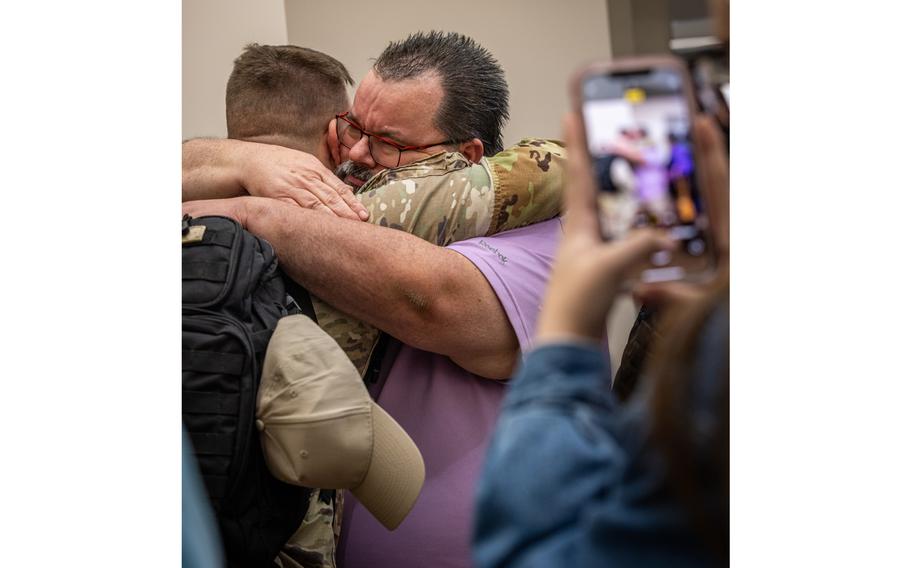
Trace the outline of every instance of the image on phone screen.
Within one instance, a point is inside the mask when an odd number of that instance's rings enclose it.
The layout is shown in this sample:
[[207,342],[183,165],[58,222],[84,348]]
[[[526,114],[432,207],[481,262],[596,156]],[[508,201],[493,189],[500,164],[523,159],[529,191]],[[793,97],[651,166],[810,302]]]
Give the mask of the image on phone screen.
[[[598,196],[603,234],[606,239],[619,239],[635,228],[647,226],[667,228],[674,239],[680,242],[679,254],[693,260],[707,253],[707,218],[699,195],[691,130],[691,121],[682,76],[674,69],[652,68],[634,72],[620,72],[590,75],[582,80],[582,111],[595,178],[600,190]],[[654,264],[666,264],[655,259]]]

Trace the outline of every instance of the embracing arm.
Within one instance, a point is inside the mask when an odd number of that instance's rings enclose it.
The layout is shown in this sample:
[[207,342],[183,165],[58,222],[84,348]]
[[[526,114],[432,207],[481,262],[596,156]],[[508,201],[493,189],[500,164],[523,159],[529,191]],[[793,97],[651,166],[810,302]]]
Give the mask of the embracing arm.
[[244,145],[249,143],[237,140],[221,139],[191,139],[182,143],[182,201],[235,197],[247,193],[241,182],[240,175],[236,165],[240,163],[240,157]]
[[350,187],[343,183],[314,156],[302,151],[272,144],[229,139],[193,139],[183,143],[182,198],[183,202],[207,199],[228,198],[247,194],[273,198],[297,205],[346,218],[363,220],[367,218],[367,212],[354,196]]
[[506,378],[511,374],[519,349],[515,333],[495,293],[481,272],[466,258],[457,252],[435,246],[402,231],[320,215],[271,200],[245,198],[237,201],[246,205],[242,221],[252,233],[268,240],[275,248],[286,272],[315,295],[345,312],[381,329],[413,347],[445,355],[470,372],[489,378]]

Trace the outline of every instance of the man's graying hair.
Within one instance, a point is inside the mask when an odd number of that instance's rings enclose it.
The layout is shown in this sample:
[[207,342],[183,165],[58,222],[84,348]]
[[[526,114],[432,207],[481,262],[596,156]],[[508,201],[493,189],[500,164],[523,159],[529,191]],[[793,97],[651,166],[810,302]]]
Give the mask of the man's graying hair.
[[440,77],[444,96],[434,120],[435,126],[450,139],[461,142],[476,138],[483,142],[485,156],[491,156],[503,150],[502,129],[509,117],[508,88],[502,68],[489,52],[469,37],[453,32],[430,31],[412,34],[406,40],[391,43],[376,60],[373,69],[382,80],[399,81],[414,78],[426,73],[436,73]]

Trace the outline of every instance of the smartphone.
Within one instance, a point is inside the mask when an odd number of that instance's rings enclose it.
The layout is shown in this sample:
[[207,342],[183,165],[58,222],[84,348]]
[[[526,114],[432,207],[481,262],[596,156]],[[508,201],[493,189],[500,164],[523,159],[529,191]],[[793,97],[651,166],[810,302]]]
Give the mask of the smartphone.
[[695,93],[685,64],[673,55],[620,58],[588,66],[577,73],[572,88],[576,111],[582,114],[587,144],[597,185],[602,233],[606,240],[622,239],[635,229],[647,226],[665,228],[678,245],[675,252],[656,252],[641,272],[640,281],[703,280],[715,270],[716,260],[710,235],[708,209],[700,190],[703,184],[692,138],[692,119],[696,108]]

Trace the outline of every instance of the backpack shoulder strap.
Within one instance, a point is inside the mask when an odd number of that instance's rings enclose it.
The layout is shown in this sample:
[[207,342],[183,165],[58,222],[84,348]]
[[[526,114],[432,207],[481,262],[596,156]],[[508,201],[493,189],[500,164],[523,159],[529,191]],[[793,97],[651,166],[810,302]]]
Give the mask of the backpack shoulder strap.
[[318,323],[317,317],[309,293],[298,283],[285,273],[282,272],[286,290],[296,304],[300,311],[312,320]]

